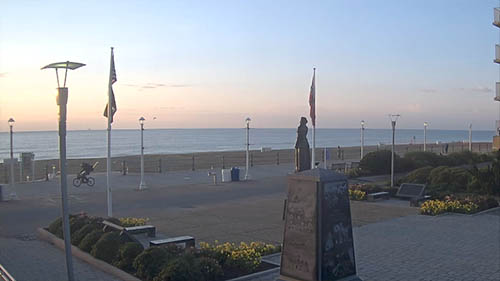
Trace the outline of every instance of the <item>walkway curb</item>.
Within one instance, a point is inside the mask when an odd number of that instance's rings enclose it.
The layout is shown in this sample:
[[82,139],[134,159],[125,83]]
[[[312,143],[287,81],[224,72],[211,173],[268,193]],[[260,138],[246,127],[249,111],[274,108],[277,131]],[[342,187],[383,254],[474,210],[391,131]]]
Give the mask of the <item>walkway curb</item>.
[[[107,273],[124,281],[142,281],[128,273],[117,268],[103,261],[97,259],[73,245],[71,247],[72,255],[80,259],[106,273]],[[64,251],[64,241],[51,233],[42,228],[37,228],[36,232],[39,239],[47,242],[54,245],[58,248]]]

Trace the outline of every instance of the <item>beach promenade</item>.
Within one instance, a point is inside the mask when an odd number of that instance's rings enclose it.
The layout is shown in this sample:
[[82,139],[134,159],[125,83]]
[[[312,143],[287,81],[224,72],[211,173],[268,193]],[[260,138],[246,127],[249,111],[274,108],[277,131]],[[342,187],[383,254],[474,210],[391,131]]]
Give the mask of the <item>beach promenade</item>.
[[[190,235],[195,237],[197,241],[262,241],[281,244],[283,227],[282,214],[287,185],[285,175],[293,170],[293,164],[255,166],[251,171],[252,180],[245,182],[232,182],[213,185],[205,170],[168,172],[160,174],[147,174],[146,179],[149,189],[141,192],[137,191],[140,178],[138,174],[132,173],[125,176],[117,172],[113,174],[113,208],[115,217],[148,217],[159,233],[169,236]],[[499,252],[495,250],[500,248],[500,221],[495,214],[471,216],[449,216],[429,217],[417,215],[418,209],[410,207],[407,201],[390,200],[377,203],[351,201],[351,208],[353,220],[355,244],[359,271],[364,280],[415,280],[416,273],[423,274],[421,280],[498,280],[500,273]],[[19,280],[65,280],[64,253],[48,244],[38,240],[34,234],[37,227],[46,226],[60,215],[60,194],[58,181],[56,179],[46,182],[25,183],[18,185],[19,201],[0,202],[0,263]],[[71,213],[86,212],[91,215],[106,216],[105,174],[97,173],[95,187],[68,188]],[[117,280],[80,261],[75,258],[75,269],[77,280]],[[465,271],[471,269],[480,279],[452,279]],[[444,278],[433,279],[433,275]]]
[[[165,173],[173,171],[184,171],[217,168],[245,167],[245,151],[236,151],[204,152],[182,154],[161,154],[145,155],[145,173]],[[278,165],[294,163],[294,151],[289,149],[267,151],[255,150],[250,151],[250,166],[267,165]],[[46,178],[47,174],[59,171],[59,163],[57,158],[50,160],[36,160],[34,167],[35,172],[33,178],[33,165],[28,165],[23,168],[22,175],[19,166],[15,166],[15,182],[27,181],[27,177],[31,179],[42,180]],[[327,164],[347,162],[358,162],[360,158],[360,146],[335,148],[327,148]],[[118,172],[125,170],[131,173],[140,172],[140,155],[130,156],[112,157],[112,170]],[[106,172],[106,158],[88,158],[86,159],[68,159],[68,173],[73,175],[80,171],[80,164],[84,162],[91,163],[99,162],[96,168],[96,172]],[[398,144],[396,148],[396,153],[402,156],[407,152],[423,151],[423,144]],[[477,142],[472,144],[472,151],[484,153],[491,151],[492,144],[487,142]],[[468,143],[455,142],[448,144],[448,153],[464,151],[468,150]],[[0,183],[9,183],[9,167],[0,162]],[[444,152],[445,144],[427,143],[427,150],[438,154]],[[378,146],[364,146],[365,155],[370,152],[385,149],[391,150],[391,145],[382,145]],[[317,161],[323,162],[325,149],[317,146],[316,155]]]

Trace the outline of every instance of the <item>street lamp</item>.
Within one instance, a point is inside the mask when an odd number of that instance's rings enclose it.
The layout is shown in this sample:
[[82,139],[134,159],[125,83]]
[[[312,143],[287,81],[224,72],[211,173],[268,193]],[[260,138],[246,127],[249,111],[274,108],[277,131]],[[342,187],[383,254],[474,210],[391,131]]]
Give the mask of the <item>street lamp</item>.
[[[58,88],[57,104],[59,107],[59,139],[60,161],[60,179],[62,207],[63,229],[65,248],[67,272],[69,281],[73,281],[74,279],[71,249],[71,243],[69,219],[67,192],[67,176],[66,153],[66,125],[68,93],[68,89],[66,86],[67,75],[68,69],[73,70],[85,66],[85,64],[67,61],[65,62],[53,63],[40,68],[43,69],[55,69]],[[58,72],[58,69],[65,69],[64,82],[63,87],[60,87]]]
[[365,126],[364,128],[365,122],[364,120],[361,120],[361,143],[360,156],[360,160],[362,160],[364,156],[364,134]]
[[248,116],[245,120],[246,122],[246,165],[245,176],[245,180],[248,180],[249,178],[249,125],[251,120]]
[[144,123],[145,119],[144,117],[140,117],[139,121],[140,125],[141,135],[141,179],[140,181],[139,190],[142,190],[147,188],[146,184],[144,180],[144,146],[143,139]]
[[13,147],[13,125],[15,121],[12,117],[8,121],[8,122],[10,129],[10,182],[11,192],[10,197],[13,201],[18,199],[15,189],[15,183],[14,176],[15,178],[14,167]]
[[424,139],[423,150],[425,153],[426,149],[426,144],[427,140],[426,133],[428,125],[428,122],[424,122]]
[[392,144],[391,163],[391,188],[394,187],[394,164],[395,144],[395,131],[397,119],[401,116],[398,114],[390,114],[389,117],[391,119],[392,131]]

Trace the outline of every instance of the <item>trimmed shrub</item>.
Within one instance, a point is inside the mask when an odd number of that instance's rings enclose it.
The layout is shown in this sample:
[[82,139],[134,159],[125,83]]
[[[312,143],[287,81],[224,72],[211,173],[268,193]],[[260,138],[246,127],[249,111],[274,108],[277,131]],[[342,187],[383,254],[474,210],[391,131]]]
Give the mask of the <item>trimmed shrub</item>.
[[[366,154],[360,162],[359,166],[363,174],[373,175],[376,174],[389,174],[391,171],[391,162],[392,152],[388,150],[381,150]],[[395,165],[395,172],[402,172],[409,171],[415,168],[415,165],[411,159],[402,158],[398,155],[396,153],[394,157]]]
[[447,157],[449,162],[448,164],[452,166],[466,165],[468,164],[470,165],[482,162],[485,158],[485,156],[481,156],[481,154],[468,151],[464,151],[462,152],[458,152],[450,153]]
[[211,258],[206,257],[202,257],[197,260],[196,265],[196,266],[199,270],[201,274],[202,278],[203,281],[213,281],[218,280],[222,275],[223,277],[223,271],[221,267],[217,262],[216,260]]
[[62,221],[62,217],[59,217],[49,225],[48,230],[51,233],[62,239],[63,238]]
[[118,252],[118,256],[117,261],[115,264],[117,267],[128,272],[132,272],[134,271],[133,264],[134,261],[137,256],[144,250],[143,246],[139,243],[135,242],[129,242],[120,246],[120,248]]
[[70,231],[71,235],[72,235],[79,230],[89,222],[88,217],[84,215],[74,215],[76,216],[72,216],[69,221],[70,223]]
[[202,274],[198,264],[195,261],[194,255],[186,254],[170,262],[165,266],[163,268],[157,277],[152,280],[157,281],[192,281],[196,280],[205,281]]
[[85,236],[79,244],[78,247],[82,250],[86,252],[90,252],[95,243],[98,241],[103,234],[102,230],[98,229],[97,229],[95,230],[94,230]]
[[136,276],[144,280],[148,281],[152,281],[154,277],[158,275],[162,270],[162,269],[167,263],[169,259],[169,255],[168,251],[164,248],[152,247],[145,250],[134,259],[133,266],[136,271]]
[[412,161],[417,168],[429,166],[435,167],[443,165],[447,165],[449,161],[448,161],[446,157],[428,151],[424,152],[420,152],[409,152],[404,155],[404,158],[409,160]]
[[451,193],[462,192],[466,191],[468,185],[472,177],[470,173],[465,169],[457,167],[452,168],[443,166],[432,169],[429,175],[429,181],[430,185],[428,186],[427,191],[432,195],[436,197],[442,197],[443,195],[447,195]]
[[92,248],[91,255],[108,263],[112,263],[116,259],[120,245],[120,234],[116,231],[103,234]]
[[91,232],[95,230],[99,230],[100,229],[99,225],[95,224],[87,224],[71,235],[71,243],[76,246],[78,246],[85,236]]
[[419,168],[415,170],[414,170],[401,179],[399,181],[400,185],[402,183],[409,183],[428,184],[429,182],[429,177],[431,172],[434,168],[430,166],[426,166],[426,167]]

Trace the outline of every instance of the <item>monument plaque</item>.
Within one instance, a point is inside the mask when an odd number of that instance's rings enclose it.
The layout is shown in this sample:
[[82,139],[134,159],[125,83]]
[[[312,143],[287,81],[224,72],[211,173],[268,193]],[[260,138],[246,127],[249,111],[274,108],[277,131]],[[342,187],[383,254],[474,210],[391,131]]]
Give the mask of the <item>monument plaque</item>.
[[406,198],[418,198],[423,197],[425,193],[425,189],[426,185],[422,184],[403,183],[399,188],[396,195],[397,197]]
[[316,168],[312,170],[308,170],[288,176],[288,200],[286,211],[280,274],[280,280],[303,281],[311,281],[360,280],[356,275],[356,267],[355,262],[347,179],[344,175],[328,170]]

